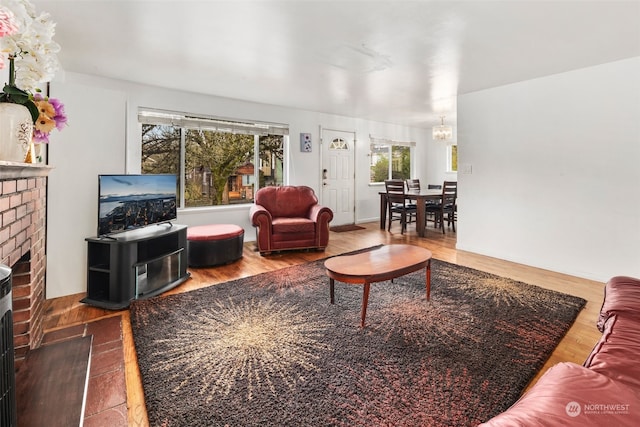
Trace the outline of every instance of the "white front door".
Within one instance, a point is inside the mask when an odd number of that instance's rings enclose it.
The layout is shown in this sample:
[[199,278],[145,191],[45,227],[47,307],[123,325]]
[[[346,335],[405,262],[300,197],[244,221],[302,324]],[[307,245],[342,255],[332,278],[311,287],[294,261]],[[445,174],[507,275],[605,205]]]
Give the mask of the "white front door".
[[334,217],[331,223],[332,226],[338,225],[353,224],[355,220],[355,203],[354,199],[355,179],[354,163],[355,133],[326,129],[321,129],[322,147],[322,204],[332,209]]

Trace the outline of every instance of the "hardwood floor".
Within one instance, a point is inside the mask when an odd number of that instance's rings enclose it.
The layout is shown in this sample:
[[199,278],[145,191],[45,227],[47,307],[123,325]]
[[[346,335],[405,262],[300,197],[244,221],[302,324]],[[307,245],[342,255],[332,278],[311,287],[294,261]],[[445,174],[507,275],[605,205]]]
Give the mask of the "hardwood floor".
[[[561,361],[569,361],[582,364],[601,335],[595,325],[602,302],[604,284],[497,259],[456,250],[456,234],[449,229],[444,236],[439,229],[427,228],[425,239],[418,237],[413,227],[401,235],[399,225],[395,225],[390,232],[378,229],[378,222],[362,224],[366,229],[349,232],[331,233],[329,246],[325,252],[289,252],[262,257],[254,249],[254,242],[245,243],[242,259],[230,265],[207,269],[191,269],[191,279],[166,294],[179,293],[231,280],[306,262],[379,244],[406,243],[417,245],[429,249],[437,259],[470,267],[546,288],[578,296],[587,300],[587,304],[572,327],[553,353],[532,384],[550,367]],[[128,311],[124,310],[117,312],[99,309],[79,302],[84,293],[45,301],[45,332],[115,315],[122,316],[129,426],[144,426],[148,424]]]

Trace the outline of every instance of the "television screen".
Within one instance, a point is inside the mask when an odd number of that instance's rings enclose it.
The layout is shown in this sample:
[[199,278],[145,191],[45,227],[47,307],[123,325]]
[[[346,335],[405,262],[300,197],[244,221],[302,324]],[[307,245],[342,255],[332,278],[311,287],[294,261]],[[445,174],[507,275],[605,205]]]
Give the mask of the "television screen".
[[173,220],[177,218],[177,205],[176,200],[177,178],[176,174],[142,174],[140,175],[99,175],[99,201],[98,236],[115,233]]

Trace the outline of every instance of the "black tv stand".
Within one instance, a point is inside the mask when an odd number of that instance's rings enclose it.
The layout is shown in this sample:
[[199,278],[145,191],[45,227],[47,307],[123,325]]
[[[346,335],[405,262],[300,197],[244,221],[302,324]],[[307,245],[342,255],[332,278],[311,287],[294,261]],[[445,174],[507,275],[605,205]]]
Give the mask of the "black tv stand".
[[116,235],[85,238],[88,243],[87,264],[87,295],[81,302],[107,309],[119,310],[128,307],[132,300],[152,297],[175,287],[187,280],[190,275],[187,271],[187,243],[186,234],[187,226],[169,223],[170,227],[148,227],[121,233]]

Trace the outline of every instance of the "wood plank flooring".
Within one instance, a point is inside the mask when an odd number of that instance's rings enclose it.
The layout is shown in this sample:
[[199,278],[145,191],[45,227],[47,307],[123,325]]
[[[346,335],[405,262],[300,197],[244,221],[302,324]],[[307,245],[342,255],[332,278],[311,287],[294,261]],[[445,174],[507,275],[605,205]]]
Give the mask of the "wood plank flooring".
[[[206,269],[191,269],[191,279],[168,293],[179,293],[231,280],[306,262],[379,244],[407,243],[425,247],[432,252],[434,258],[492,273],[517,280],[581,297],[588,301],[586,307],[533,382],[550,367],[561,361],[569,361],[582,364],[601,335],[595,325],[603,297],[604,283],[596,282],[497,259],[456,250],[456,234],[449,229],[444,236],[439,229],[428,228],[424,238],[418,237],[413,226],[403,236],[397,223],[389,232],[379,229],[378,222],[362,224],[366,229],[340,233],[331,232],[329,245],[325,252],[287,252],[264,257],[254,250],[254,242],[245,243],[243,258],[237,262],[229,265]],[[148,424],[128,311],[117,312],[122,315],[122,325],[129,426],[144,426]],[[79,294],[45,301],[45,330],[50,331],[114,315],[113,311],[102,310],[79,302],[85,294]]]

